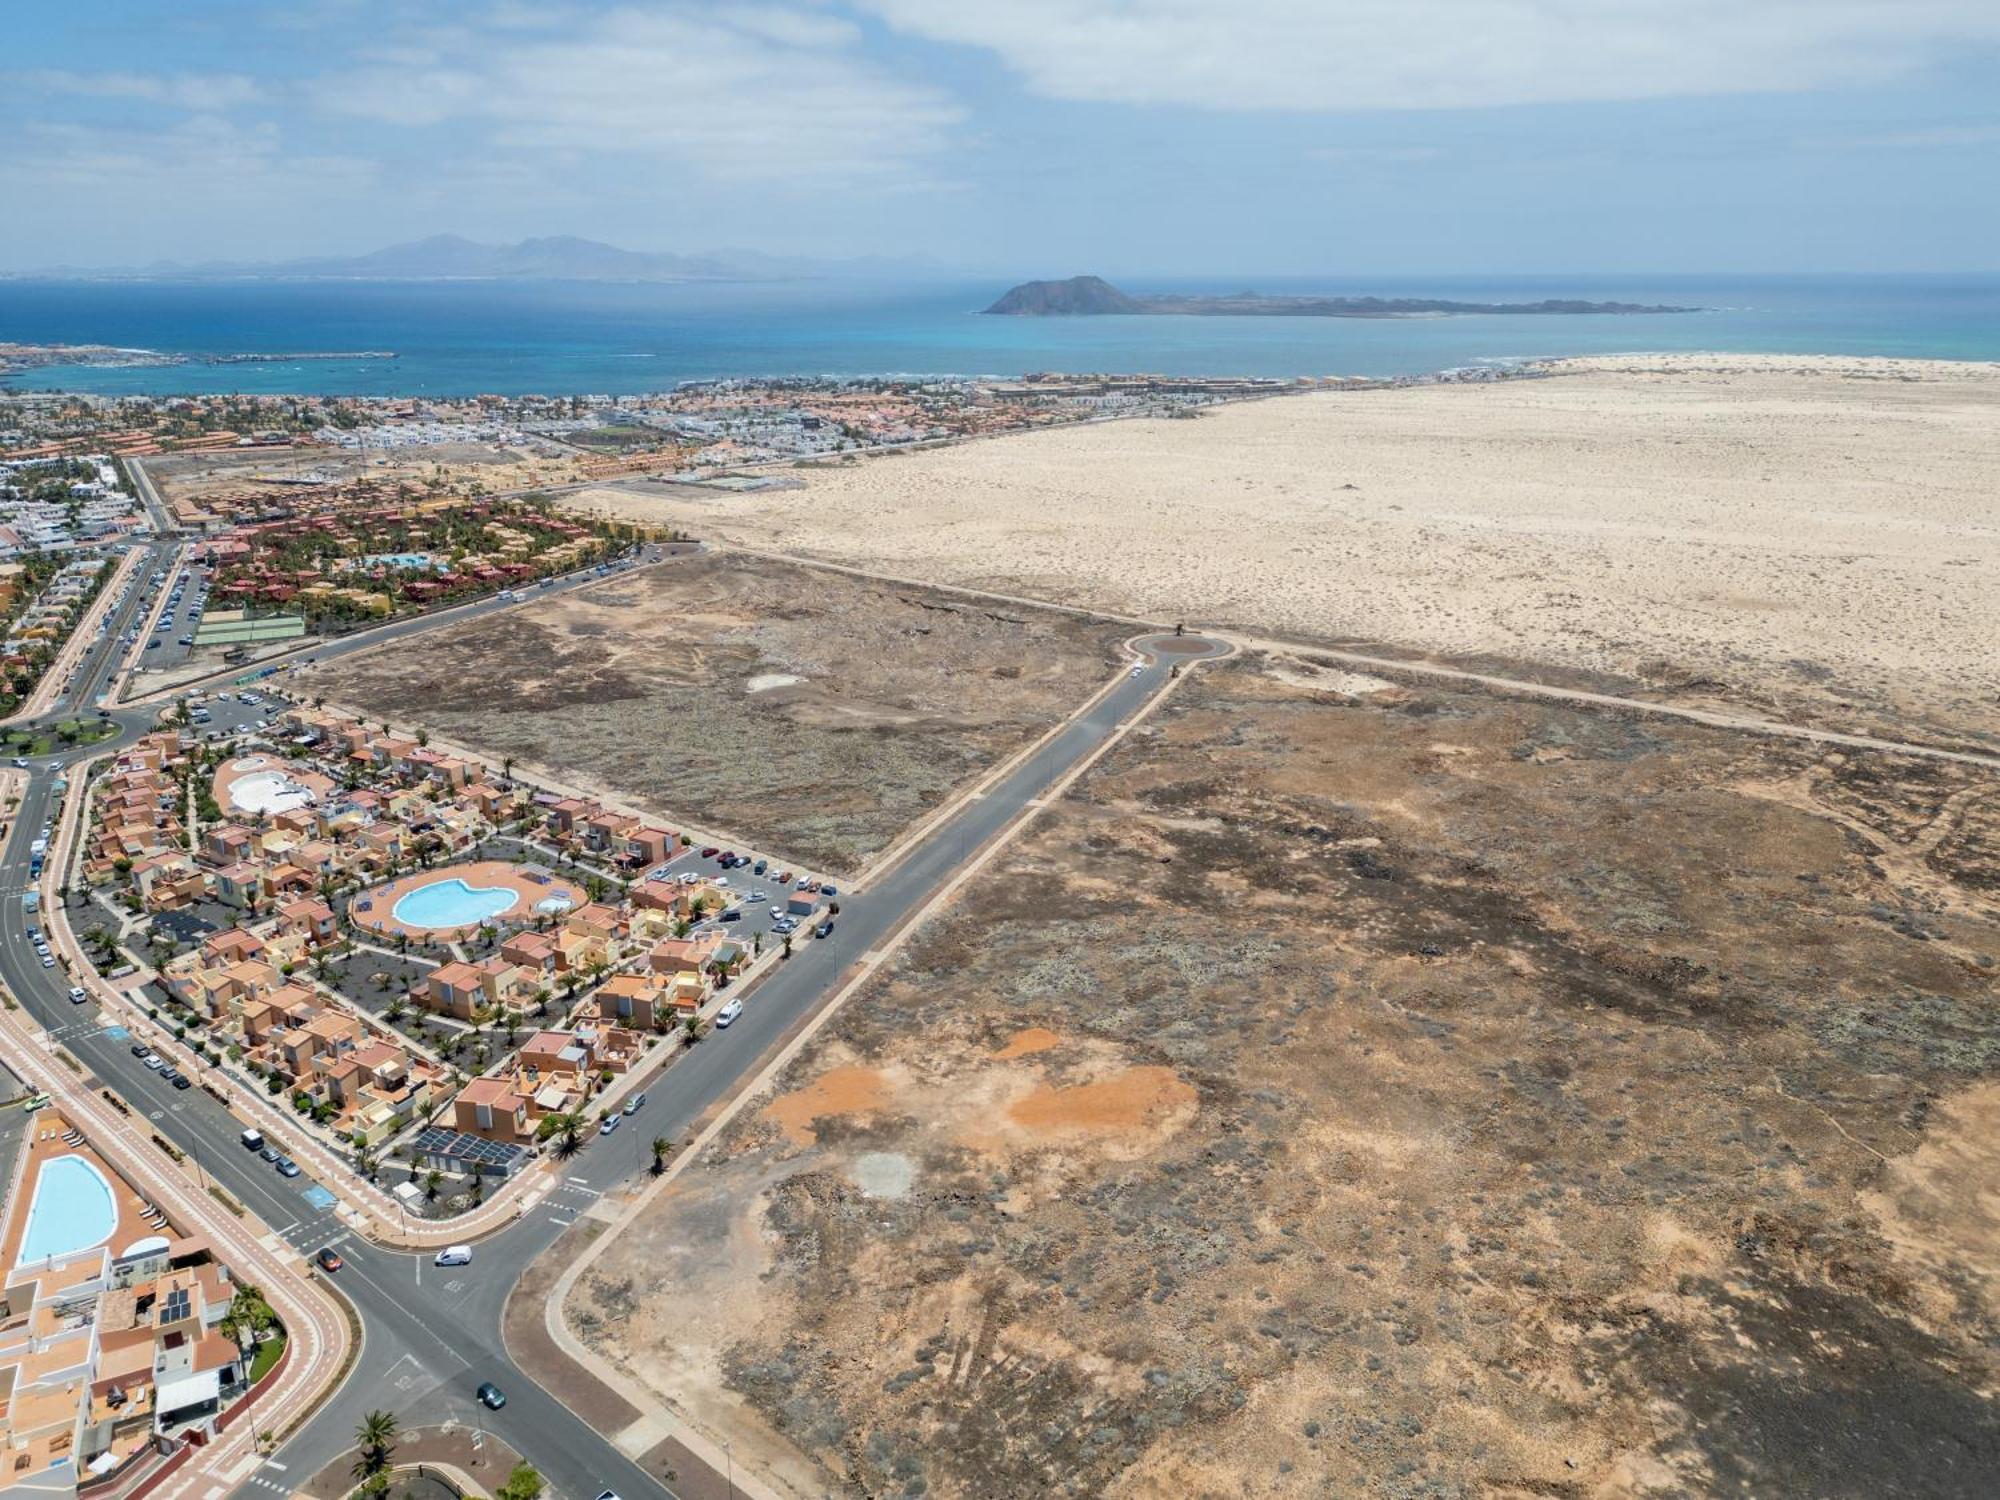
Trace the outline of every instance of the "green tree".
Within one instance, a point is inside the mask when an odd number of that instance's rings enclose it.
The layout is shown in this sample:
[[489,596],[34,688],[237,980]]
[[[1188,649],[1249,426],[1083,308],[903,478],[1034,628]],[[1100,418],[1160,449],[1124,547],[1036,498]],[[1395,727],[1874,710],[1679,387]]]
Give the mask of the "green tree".
[[651,1171],[653,1175],[658,1176],[664,1173],[666,1159],[673,1149],[672,1143],[665,1135],[654,1137],[650,1143],[650,1149],[652,1158]]
[[350,1469],[354,1477],[365,1482],[370,1477],[384,1474],[393,1459],[395,1438],[399,1429],[397,1418],[390,1411],[370,1410],[355,1429],[355,1440],[361,1452]]
[[544,1488],[544,1481],[538,1471],[525,1462],[516,1463],[505,1482],[496,1490],[496,1500],[539,1500]]

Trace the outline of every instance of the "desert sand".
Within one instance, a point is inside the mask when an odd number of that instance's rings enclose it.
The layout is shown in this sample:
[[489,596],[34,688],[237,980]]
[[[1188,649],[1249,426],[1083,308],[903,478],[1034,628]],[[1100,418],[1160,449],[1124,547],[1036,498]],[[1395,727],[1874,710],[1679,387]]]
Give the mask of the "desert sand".
[[1811,713],[1839,723],[1921,723],[1983,734],[2000,730],[2000,365],[1794,356],[1636,355],[1553,363],[1549,379],[1316,394],[1230,406],[1195,421],[1133,421],[1043,432],[809,472],[807,493],[682,500],[599,489],[577,497],[581,505],[688,527],[703,537],[1132,614],[1613,674],[1645,686]]

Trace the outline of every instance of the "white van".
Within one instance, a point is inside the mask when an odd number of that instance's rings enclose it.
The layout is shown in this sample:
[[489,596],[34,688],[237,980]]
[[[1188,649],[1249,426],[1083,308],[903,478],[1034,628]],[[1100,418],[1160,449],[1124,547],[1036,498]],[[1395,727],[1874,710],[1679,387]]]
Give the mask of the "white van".
[[470,1264],[472,1257],[472,1248],[468,1245],[451,1245],[440,1251],[435,1258],[434,1264],[439,1267],[460,1266]]
[[254,1151],[261,1150],[265,1142],[261,1131],[251,1128],[243,1131],[240,1136],[241,1144],[247,1149]]

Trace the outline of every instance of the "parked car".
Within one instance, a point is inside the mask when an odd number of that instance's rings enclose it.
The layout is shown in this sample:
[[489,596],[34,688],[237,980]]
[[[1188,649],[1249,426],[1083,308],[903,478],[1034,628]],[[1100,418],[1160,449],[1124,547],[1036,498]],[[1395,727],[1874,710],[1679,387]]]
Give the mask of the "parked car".
[[819,924],[814,930],[815,939],[824,939],[830,936],[834,928],[834,923],[829,919]]
[[147,1057],[150,1050],[147,1044],[143,1042],[136,1042],[130,1045],[130,1052],[134,1057],[142,1059]]
[[723,922],[733,922],[740,921],[743,914],[740,908],[732,907],[721,912],[719,920]]
[[821,893],[829,897],[833,897],[838,895],[838,887],[831,882],[820,885]]
[[301,1175],[302,1170],[298,1164],[289,1157],[281,1157],[276,1165],[276,1169],[281,1176],[288,1178],[295,1178]]
[[143,1059],[144,1066],[153,1071],[159,1071],[165,1068],[165,1059],[156,1054],[149,1051]]
[[275,1164],[281,1159],[282,1153],[276,1146],[268,1144],[260,1148],[258,1155],[264,1162]]
[[777,883],[781,885],[789,885],[793,877],[793,873],[788,869],[777,874],[775,878]]
[[330,1246],[320,1248],[314,1259],[321,1269],[330,1273],[339,1271],[343,1266],[343,1258]]
[[178,1090],[185,1090],[192,1087],[192,1080],[185,1075],[178,1075],[172,1079],[172,1086]]
[[707,846],[700,851],[700,858],[705,859],[713,858],[718,854],[719,850],[718,846]]
[[81,986],[72,986],[69,991],[69,998],[72,1004],[81,1004],[87,999],[86,991]]
[[477,1399],[489,1409],[497,1411],[506,1405],[506,1396],[493,1382],[482,1382],[477,1389]]
[[450,1245],[439,1252],[434,1259],[434,1265],[440,1267],[464,1266],[470,1264],[472,1259],[472,1250],[470,1245]]
[[158,1072],[162,1080],[171,1084],[181,1076],[177,1069],[164,1063]]
[[714,1025],[719,1029],[726,1029],[739,1017],[743,1009],[743,1002],[739,999],[731,999],[715,1014]]
[[629,1116],[636,1113],[646,1102],[647,1097],[646,1092],[642,1091],[630,1097],[623,1108],[622,1114]]
[[607,1136],[615,1131],[622,1122],[622,1115],[608,1115],[600,1122],[599,1131],[600,1136]]
[[746,896],[746,901],[752,904],[764,903],[768,901],[768,893],[761,891],[753,891]]
[[260,1131],[253,1127],[242,1131],[240,1138],[241,1142],[246,1148],[254,1151],[261,1150],[265,1143],[265,1139]]

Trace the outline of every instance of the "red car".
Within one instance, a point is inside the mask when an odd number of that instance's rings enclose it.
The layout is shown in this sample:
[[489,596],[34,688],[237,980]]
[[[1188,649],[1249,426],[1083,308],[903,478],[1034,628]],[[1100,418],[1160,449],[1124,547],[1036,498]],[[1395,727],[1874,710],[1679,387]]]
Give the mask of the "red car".
[[340,1271],[344,1263],[341,1257],[332,1247],[328,1246],[320,1249],[315,1258],[319,1266],[328,1273]]
[[793,872],[786,870],[779,873],[776,877],[777,884],[788,885],[791,881],[793,877]]
[[723,850],[719,857],[721,863],[726,867],[732,865],[736,857],[734,850]]
[[709,859],[715,857],[719,851],[718,846],[709,846],[700,850],[700,857],[703,859]]

